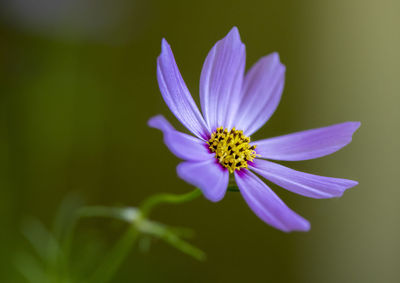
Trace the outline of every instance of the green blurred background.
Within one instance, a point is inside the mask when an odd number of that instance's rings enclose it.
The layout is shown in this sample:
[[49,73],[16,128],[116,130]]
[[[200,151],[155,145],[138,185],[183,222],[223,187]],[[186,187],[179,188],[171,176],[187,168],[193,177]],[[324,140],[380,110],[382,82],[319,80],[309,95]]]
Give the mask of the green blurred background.
[[[207,252],[207,261],[199,262],[156,240],[148,253],[133,251],[112,282],[400,282],[400,236],[399,139],[400,1],[394,0],[372,1],[170,1],[98,0],[3,0],[0,5],[0,228],[0,282],[26,282],[16,268],[16,253],[30,248],[21,231],[21,225],[28,216],[38,218],[49,228],[62,201],[70,193],[80,195],[88,204],[109,205],[136,205],[147,196],[159,192],[185,193],[192,188],[176,176],[175,167],[179,161],[165,148],[160,132],[147,127],[146,122],[153,115],[161,113],[178,125],[161,98],[156,80],[156,58],[160,51],[161,38],[165,36],[171,45],[183,76],[193,95],[198,97],[198,82],[203,61],[211,46],[236,24],[247,47],[247,68],[268,52],[278,51],[287,69],[286,83],[282,101],[274,116],[253,138],[261,138],[348,121],[361,121],[362,125],[350,145],[334,155],[316,160],[289,164],[292,168],[318,174],[359,180],[360,185],[346,192],[341,199],[315,200],[298,196],[272,186],[288,205],[312,222],[311,232],[286,234],[267,226],[252,213],[238,193],[231,193],[220,203],[214,204],[202,198],[188,204],[157,209],[154,218],[169,224],[191,227],[196,231],[195,244]],[[97,244],[101,255],[106,252],[121,232],[120,226],[109,225],[107,221],[85,221],[76,237]]]

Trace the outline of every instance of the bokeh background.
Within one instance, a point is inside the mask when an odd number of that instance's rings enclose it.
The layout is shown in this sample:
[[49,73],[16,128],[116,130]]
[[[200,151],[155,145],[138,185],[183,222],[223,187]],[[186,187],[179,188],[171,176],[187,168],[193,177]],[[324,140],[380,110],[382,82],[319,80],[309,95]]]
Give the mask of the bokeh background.
[[[31,249],[21,229],[26,218],[37,218],[47,227],[51,227],[61,202],[72,193],[80,196],[87,204],[110,205],[137,205],[147,196],[159,192],[185,193],[192,188],[176,176],[175,167],[179,161],[164,147],[160,132],[147,127],[146,122],[153,115],[161,113],[178,125],[161,99],[156,80],[156,58],[160,51],[161,38],[165,36],[171,45],[183,76],[193,95],[198,96],[198,83],[203,60],[214,43],[236,25],[247,48],[247,68],[268,52],[278,51],[287,69],[286,84],[281,104],[268,124],[255,134],[254,138],[268,137],[348,121],[361,121],[362,125],[349,146],[329,157],[286,165],[312,173],[358,180],[360,185],[346,192],[341,199],[315,200],[301,197],[272,186],[288,205],[311,221],[311,232],[285,234],[264,224],[251,212],[238,193],[230,193],[217,205],[202,198],[184,205],[157,209],[153,218],[169,224],[191,227],[197,232],[193,243],[207,252],[207,261],[199,262],[156,240],[146,254],[134,249],[112,282],[400,282],[400,190],[399,186],[400,56],[400,2],[396,0],[306,1],[182,1],[88,0],[2,0],[0,6],[0,282],[27,282],[18,267],[21,262],[20,252]],[[78,231],[77,238],[93,244],[104,254],[121,232],[121,226],[108,225],[108,221],[86,221]]]

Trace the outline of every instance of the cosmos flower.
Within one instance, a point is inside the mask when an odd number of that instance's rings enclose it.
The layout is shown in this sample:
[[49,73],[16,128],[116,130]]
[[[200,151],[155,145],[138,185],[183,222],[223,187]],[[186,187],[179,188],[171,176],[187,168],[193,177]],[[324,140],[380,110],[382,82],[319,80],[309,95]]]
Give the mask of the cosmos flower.
[[284,86],[285,66],[281,63],[277,53],[273,53],[262,58],[245,74],[245,46],[241,41],[238,30],[235,26],[223,39],[217,42],[208,54],[203,66],[200,79],[200,90],[201,114],[188,89],[178,69],[170,46],[164,38],[162,42],[162,50],[157,62],[157,76],[160,90],[164,100],[174,115],[193,135],[179,132],[161,115],[150,118],[148,125],[163,131],[165,144],[177,157],[185,160],[176,167],[179,177],[202,190],[204,197],[215,202],[220,201],[225,195],[230,179],[235,180],[241,194],[249,206],[258,217],[268,224],[283,231],[307,231],[311,228],[308,221],[293,211],[256,175],[258,175],[292,192],[311,198],[325,198],[340,197],[345,190],[359,184],[355,181],[314,175],[297,171],[268,160],[289,161],[297,161],[318,158],[335,152],[351,142],[353,134],[361,124],[357,122],[348,122],[252,142],[249,137],[266,123],[278,106]]

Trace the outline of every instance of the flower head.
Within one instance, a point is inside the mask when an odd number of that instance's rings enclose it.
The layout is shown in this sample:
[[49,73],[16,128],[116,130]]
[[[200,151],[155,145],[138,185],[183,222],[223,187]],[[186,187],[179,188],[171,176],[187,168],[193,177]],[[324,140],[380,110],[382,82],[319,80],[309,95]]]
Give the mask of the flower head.
[[235,26],[226,37],[216,43],[209,53],[204,63],[200,79],[200,90],[201,114],[180,74],[171,49],[166,40],[162,39],[162,51],[157,61],[157,77],[161,93],[167,105],[176,117],[194,136],[177,131],[173,127],[163,116],[159,115],[148,120],[150,126],[161,130],[164,134],[164,142],[174,154],[185,161],[179,164],[177,168],[178,175],[187,182],[200,188],[207,199],[215,202],[221,200],[227,191],[230,175],[233,176],[244,199],[257,216],[270,225],[283,231],[306,231],[310,229],[310,223],[290,209],[256,174],[288,190],[301,195],[314,198],[323,198],[340,197],[345,190],[359,184],[355,181],[314,175],[294,170],[267,160],[295,161],[312,159],[331,154],[350,143],[353,134],[361,124],[357,122],[347,122],[330,126],[252,142],[249,137],[266,123],[278,106],[284,86],[285,68],[276,52],[261,58],[245,75],[245,47],[241,40],[238,30]]

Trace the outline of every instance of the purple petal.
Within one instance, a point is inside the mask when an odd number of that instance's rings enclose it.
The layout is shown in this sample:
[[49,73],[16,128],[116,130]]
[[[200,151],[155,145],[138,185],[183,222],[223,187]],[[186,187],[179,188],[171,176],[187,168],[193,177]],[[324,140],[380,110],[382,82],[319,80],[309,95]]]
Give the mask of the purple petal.
[[353,133],[359,128],[361,122],[344,122],[346,123],[336,124],[331,126],[299,132],[287,135],[276,137],[254,142],[251,144],[257,145],[256,152],[261,155],[262,158],[287,161],[296,161],[317,158],[334,153],[351,142]]
[[158,129],[164,132],[166,131],[175,130],[173,126],[169,123],[163,115],[158,115],[149,119],[148,124],[150,127]]
[[235,173],[236,182],[246,202],[257,216],[266,223],[278,229],[286,232],[295,231],[307,231],[310,229],[310,225],[308,221],[297,214],[289,208],[286,205],[272,190],[253,173],[247,170],[243,170],[238,173]]
[[290,191],[307,197],[316,198],[325,198],[340,197],[346,189],[356,186],[358,182],[350,180],[319,176],[297,171],[269,161],[258,159],[256,159],[250,167],[253,171],[274,183]]
[[284,86],[285,72],[285,66],[280,61],[278,53],[273,53],[259,60],[248,72],[245,77],[243,85],[243,97],[237,115],[237,123],[234,124],[237,129],[242,129],[247,136],[251,135],[267,122],[274,112],[279,104]]
[[216,43],[209,53],[204,63],[200,80],[200,99],[203,114],[209,126],[212,131],[221,126],[230,128],[232,123],[233,118],[239,105],[245,64],[245,47],[241,40],[238,30],[235,26],[224,38]]
[[208,161],[196,162],[183,162],[179,164],[177,168],[177,172],[180,178],[193,185],[200,188],[206,198],[214,202],[220,201],[224,196],[226,192],[228,186],[229,180],[229,172],[216,163],[216,159],[214,158]]
[[157,77],[160,90],[166,103],[170,109],[177,118],[187,129],[200,138],[207,139],[210,132],[203,118],[183,80],[177,66],[170,46],[164,38],[162,41],[162,51],[157,60]]
[[156,128],[162,131],[164,135],[164,141],[167,146],[173,154],[174,153],[177,157],[186,160],[198,161],[201,160],[206,160],[214,157],[212,153],[209,152],[207,144],[202,140],[186,134],[175,130],[172,126],[161,114],[152,118],[147,122],[150,127]]

